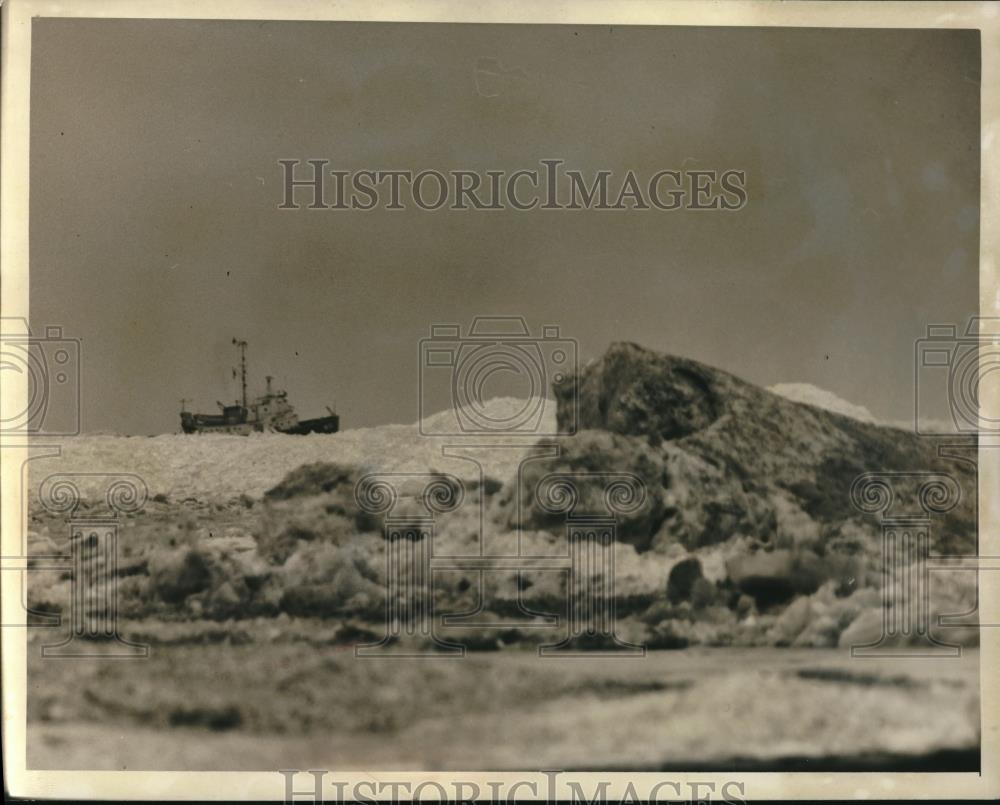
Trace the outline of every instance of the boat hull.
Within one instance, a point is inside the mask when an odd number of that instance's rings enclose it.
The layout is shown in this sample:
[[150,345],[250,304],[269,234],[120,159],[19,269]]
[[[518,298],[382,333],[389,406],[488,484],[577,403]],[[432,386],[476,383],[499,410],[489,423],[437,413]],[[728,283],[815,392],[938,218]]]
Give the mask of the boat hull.
[[334,415],[307,420],[302,420],[292,427],[279,430],[283,433],[302,435],[312,433],[321,433],[325,434],[336,433],[339,431],[339,416]]
[[235,421],[223,415],[197,414],[182,415],[182,431],[187,434],[214,433],[236,435],[247,435],[257,432],[274,432],[292,435],[304,435],[313,433],[330,434],[339,432],[339,416],[335,415],[300,421],[293,425],[285,427],[269,426],[261,422],[243,421]]

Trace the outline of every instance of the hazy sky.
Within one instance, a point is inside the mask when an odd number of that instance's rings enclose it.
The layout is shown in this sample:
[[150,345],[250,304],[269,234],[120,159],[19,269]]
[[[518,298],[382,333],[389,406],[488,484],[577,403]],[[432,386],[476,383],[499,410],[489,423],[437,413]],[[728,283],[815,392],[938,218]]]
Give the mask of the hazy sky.
[[[176,431],[181,396],[205,412],[234,397],[232,336],[249,340],[252,383],[274,373],[305,417],[335,402],[345,427],[412,421],[417,417],[418,343],[434,321],[467,324],[477,314],[522,314],[533,329],[554,323],[579,343],[581,359],[599,356],[612,340],[629,340],[719,366],[760,384],[809,381],[892,420],[912,415],[913,343],[931,322],[964,321],[978,305],[979,41],[976,31],[812,30],[35,19],[33,33],[31,176],[31,316],[34,329],[57,323],[83,340],[83,429],[144,433]],[[533,168],[553,157],[581,170],[740,169],[746,171],[749,202],[740,212],[280,211],[282,159],[327,159],[336,168],[473,170]],[[492,98],[477,91],[476,65],[489,58],[515,70]]]

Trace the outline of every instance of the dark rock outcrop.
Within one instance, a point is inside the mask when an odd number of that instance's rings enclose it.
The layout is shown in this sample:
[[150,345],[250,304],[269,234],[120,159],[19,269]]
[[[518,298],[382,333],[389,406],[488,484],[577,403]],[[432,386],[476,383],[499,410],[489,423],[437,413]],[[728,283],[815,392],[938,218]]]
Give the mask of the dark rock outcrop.
[[355,486],[364,474],[357,468],[334,463],[318,462],[301,466],[287,475],[280,483],[265,494],[263,522],[257,537],[258,549],[262,557],[273,564],[282,564],[302,545],[315,542],[336,545],[347,544],[357,532],[374,531],[379,527],[373,516],[360,508],[355,497]]
[[[865,534],[862,551],[877,550],[877,519],[852,507],[850,487],[859,475],[869,472],[947,473],[962,490],[962,501],[948,514],[936,516],[933,531],[937,551],[960,552],[974,548],[976,475],[969,462],[939,456],[937,443],[902,430],[859,422],[842,415],[787,400],[723,371],[689,360],[651,351],[630,343],[616,343],[600,358],[582,367],[577,383],[556,387],[559,426],[571,424],[575,406],[583,433],[565,440],[563,451],[567,465],[598,465],[607,471],[662,464],[662,489],[657,489],[661,522],[651,516],[631,523],[625,539],[640,549],[662,547],[676,541],[690,550],[738,537],[749,537],[765,548],[808,549],[819,556],[840,550],[844,531],[859,525]],[[916,498],[921,478],[916,475],[894,481],[898,508],[919,511]],[[600,430],[617,435],[602,458],[594,455]],[[646,526],[656,527],[656,533],[641,533]],[[579,389],[576,400],[565,390]]]
[[727,565],[728,575],[740,591],[751,596],[759,608],[764,609],[777,604],[784,604],[798,595],[807,595],[816,591],[827,578],[829,568],[815,553],[808,551],[775,550],[770,552],[758,552],[734,557]]
[[682,560],[672,567],[667,580],[666,595],[669,603],[674,604],[691,599],[693,590],[697,581],[703,578],[703,573],[700,561],[695,557],[689,557]]
[[[616,515],[617,540],[635,545],[638,550],[647,550],[664,517],[665,466],[662,454],[641,440],[603,431],[584,431],[563,443],[558,457],[525,463],[521,475],[518,499],[513,489],[505,502],[509,512],[507,526],[513,528],[564,530],[567,515]],[[565,492],[575,498],[574,504],[563,512],[546,501],[548,489],[545,482],[554,475],[566,480]],[[627,484],[637,480],[642,500],[635,506],[627,499],[612,499],[608,497],[618,475]]]
[[206,552],[193,549],[179,549],[174,551],[155,554],[149,566],[149,572],[152,588],[158,596],[168,603],[175,604],[183,602],[187,597],[207,589],[212,581],[211,561]]
[[708,427],[723,413],[728,395],[727,382],[722,374],[696,362],[647,351],[633,344],[614,344],[598,364],[587,367],[579,378],[577,399],[572,396],[577,386],[565,383],[557,387],[557,416],[560,426],[569,421],[569,409],[578,402],[579,428],[604,430],[627,435],[642,435],[665,440],[677,439]]

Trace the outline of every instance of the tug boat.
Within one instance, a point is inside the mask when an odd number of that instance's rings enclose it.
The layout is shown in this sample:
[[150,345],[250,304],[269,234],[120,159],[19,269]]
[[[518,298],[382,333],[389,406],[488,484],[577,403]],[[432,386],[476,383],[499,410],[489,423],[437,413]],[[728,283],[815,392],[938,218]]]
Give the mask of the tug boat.
[[193,413],[185,410],[183,399],[180,415],[182,431],[187,434],[218,433],[245,435],[255,432],[276,432],[301,435],[312,433],[337,433],[339,429],[339,416],[327,406],[328,415],[312,419],[300,420],[294,408],[288,401],[286,391],[272,389],[272,376],[266,376],[266,390],[264,394],[249,401],[247,397],[247,371],[246,356],[247,342],[233,338],[233,343],[240,351],[241,400],[231,405],[217,403],[222,412],[218,414]]

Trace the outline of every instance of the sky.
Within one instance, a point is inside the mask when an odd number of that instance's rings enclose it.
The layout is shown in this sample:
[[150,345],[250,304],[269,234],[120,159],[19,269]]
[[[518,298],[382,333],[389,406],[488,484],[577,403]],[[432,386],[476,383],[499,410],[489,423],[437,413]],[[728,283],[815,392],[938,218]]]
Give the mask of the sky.
[[[468,326],[476,315],[522,315],[533,332],[555,324],[585,362],[621,340],[703,361],[765,386],[781,382],[814,383],[888,421],[913,417],[914,343],[931,323],[965,322],[978,309],[979,33],[953,30],[786,29],[75,19],[34,19],[31,103],[30,312],[33,332],[55,324],[81,342],[82,430],[145,434],[177,431],[180,400],[206,413],[235,397],[233,336],[248,340],[251,392],[272,373],[305,418],[335,406],[345,428],[411,422],[419,416],[420,343],[435,322]],[[333,169],[475,170],[534,168],[551,157],[581,171],[745,170],[748,202],[740,211],[631,211],[283,210],[280,159],[327,159]],[[509,70],[483,92],[483,63]]]

